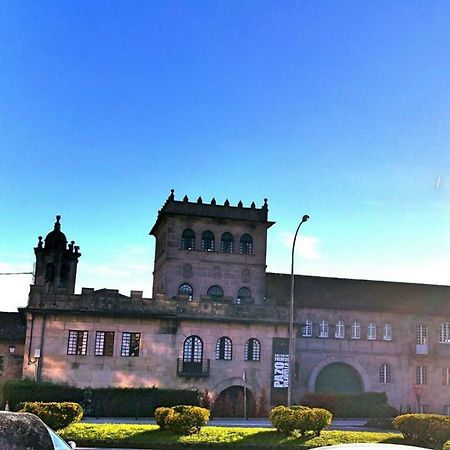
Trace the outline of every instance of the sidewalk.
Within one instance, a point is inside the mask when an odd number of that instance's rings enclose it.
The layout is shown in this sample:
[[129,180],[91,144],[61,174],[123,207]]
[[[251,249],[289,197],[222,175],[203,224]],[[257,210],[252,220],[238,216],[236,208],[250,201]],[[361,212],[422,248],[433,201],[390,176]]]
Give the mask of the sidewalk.
[[[272,427],[268,419],[252,418],[246,420],[242,418],[215,418],[208,422],[208,426],[240,427],[260,427],[265,428]],[[155,424],[154,418],[113,418],[101,418],[97,419],[93,417],[84,417],[81,422],[88,423],[115,423],[138,424]],[[340,419],[338,418],[333,420],[332,424],[329,429],[340,430],[344,430],[365,431],[370,429],[365,427],[366,419]]]

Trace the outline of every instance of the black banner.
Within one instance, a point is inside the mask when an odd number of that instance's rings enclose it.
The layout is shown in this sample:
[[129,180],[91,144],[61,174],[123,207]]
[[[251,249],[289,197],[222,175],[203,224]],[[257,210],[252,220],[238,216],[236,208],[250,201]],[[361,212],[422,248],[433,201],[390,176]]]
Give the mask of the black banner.
[[287,391],[289,380],[289,338],[273,338],[272,350],[272,367],[271,390],[271,404],[275,405],[286,404],[287,400]]

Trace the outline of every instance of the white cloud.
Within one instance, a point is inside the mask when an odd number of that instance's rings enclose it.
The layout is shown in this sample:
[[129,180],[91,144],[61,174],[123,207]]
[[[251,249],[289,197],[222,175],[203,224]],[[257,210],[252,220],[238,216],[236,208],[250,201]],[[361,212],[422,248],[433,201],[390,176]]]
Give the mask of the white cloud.
[[[298,234],[295,249],[295,254],[309,260],[317,260],[321,259],[321,255],[319,249],[320,239],[313,236],[309,236],[301,234]],[[282,241],[284,245],[290,249],[292,249],[292,246],[294,237],[294,233],[286,232],[281,232],[280,235]]]

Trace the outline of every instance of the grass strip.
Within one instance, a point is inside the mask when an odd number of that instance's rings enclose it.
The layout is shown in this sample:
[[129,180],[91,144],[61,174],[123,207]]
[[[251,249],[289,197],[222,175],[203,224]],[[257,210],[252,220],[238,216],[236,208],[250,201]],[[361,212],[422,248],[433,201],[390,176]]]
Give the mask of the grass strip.
[[213,449],[217,450],[228,449],[256,449],[260,450],[291,449],[307,449],[322,446],[349,443],[371,443],[375,442],[392,443],[406,443],[401,434],[395,433],[362,432],[354,431],[323,431],[320,437],[310,436],[288,436],[278,433],[275,429],[263,428],[218,427],[210,426],[204,427],[199,434],[187,436],[179,436],[166,432],[160,432],[157,425],[117,424],[82,424],[78,423],[58,432],[64,439],[76,441],[77,446],[87,446],[127,448],[180,449]]

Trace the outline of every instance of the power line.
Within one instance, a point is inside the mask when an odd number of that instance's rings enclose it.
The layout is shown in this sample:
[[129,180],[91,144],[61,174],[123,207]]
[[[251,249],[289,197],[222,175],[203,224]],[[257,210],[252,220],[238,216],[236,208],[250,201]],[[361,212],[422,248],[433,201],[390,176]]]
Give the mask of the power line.
[[25,275],[23,274],[30,275],[34,275],[34,273],[32,272],[6,272],[4,273],[0,273],[0,275]]

